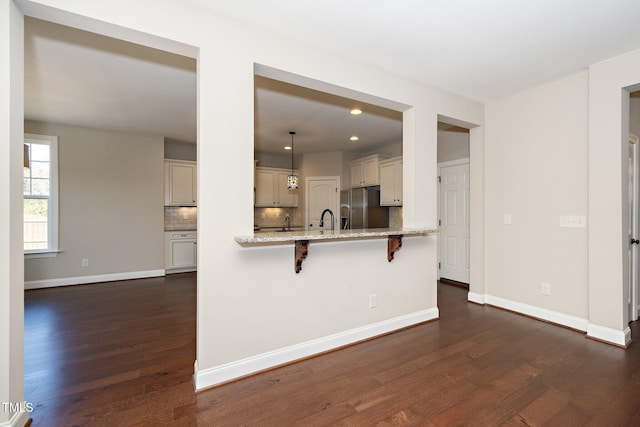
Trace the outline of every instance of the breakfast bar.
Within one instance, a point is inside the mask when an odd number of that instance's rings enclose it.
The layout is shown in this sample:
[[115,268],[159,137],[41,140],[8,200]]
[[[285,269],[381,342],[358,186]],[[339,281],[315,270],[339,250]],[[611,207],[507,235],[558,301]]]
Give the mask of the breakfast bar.
[[394,258],[394,254],[401,248],[403,236],[422,236],[437,233],[438,229],[421,228],[385,229],[366,229],[344,230],[311,230],[276,232],[261,233],[245,236],[236,236],[235,241],[242,246],[271,245],[290,243],[295,243],[294,260],[294,266],[296,274],[301,271],[303,261],[307,258],[309,242],[313,242],[348,240],[374,239],[384,238],[388,239],[387,250],[387,259],[390,263]]

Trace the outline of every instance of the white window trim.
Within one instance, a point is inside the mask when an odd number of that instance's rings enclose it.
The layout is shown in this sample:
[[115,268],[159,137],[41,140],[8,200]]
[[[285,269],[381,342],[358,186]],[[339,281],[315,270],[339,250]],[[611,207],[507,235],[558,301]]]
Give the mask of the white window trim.
[[36,141],[48,141],[50,148],[50,174],[49,181],[50,190],[48,208],[48,231],[49,249],[24,250],[25,259],[53,257],[57,256],[59,252],[59,223],[58,219],[59,211],[58,201],[59,197],[58,178],[58,171],[59,167],[58,160],[58,136],[25,133],[24,138],[25,141],[31,140]]

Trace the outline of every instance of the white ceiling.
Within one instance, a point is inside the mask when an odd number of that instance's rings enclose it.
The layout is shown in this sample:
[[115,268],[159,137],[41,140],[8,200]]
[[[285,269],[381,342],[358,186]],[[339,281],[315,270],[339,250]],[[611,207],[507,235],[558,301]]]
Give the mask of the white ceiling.
[[[399,144],[402,140],[402,113],[301,87],[262,77],[255,76],[255,150],[261,152],[284,153],[283,147],[292,143],[289,131],[295,131],[294,148],[296,153],[328,151],[352,151],[369,152],[382,145]],[[359,108],[364,112],[359,115],[352,115],[349,111],[355,107]],[[350,136],[358,136],[359,140],[354,142],[350,140]]]
[[196,142],[196,64],[194,59],[188,58],[79,30],[39,20],[27,18],[25,22],[25,118],[44,121],[151,135],[161,135],[173,139],[191,142]]
[[232,1],[186,0],[253,25],[271,30],[388,70],[426,84],[482,102],[489,101],[572,74],[593,64],[640,47],[640,0],[366,0],[236,0]]
[[[482,102],[490,101],[585,69],[589,65],[640,47],[640,1],[636,0],[398,0],[394,1],[356,0],[292,1],[276,0],[236,0],[229,2],[202,0],[182,0],[191,2],[252,25],[264,28],[396,73],[423,83]],[[25,26],[25,118],[137,133],[162,135],[170,139],[191,142],[196,140],[196,83],[195,60],[29,18]],[[374,145],[398,142],[401,137],[400,115],[364,104],[365,114],[355,118],[346,111],[354,102],[256,77],[256,148],[276,152],[290,141],[289,130],[296,130],[295,152],[340,149],[366,151],[367,144]],[[361,140],[354,144],[347,140],[355,132]]]

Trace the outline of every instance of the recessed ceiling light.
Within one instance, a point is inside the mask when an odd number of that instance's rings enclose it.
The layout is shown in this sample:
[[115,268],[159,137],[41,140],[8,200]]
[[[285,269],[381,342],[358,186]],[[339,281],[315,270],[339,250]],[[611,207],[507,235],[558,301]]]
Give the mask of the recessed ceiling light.
[[350,113],[353,115],[357,115],[362,114],[362,110],[358,108],[355,108],[350,111]]
[[293,148],[290,146],[289,146],[282,147],[286,150],[290,150]]
[[359,137],[357,136],[351,136],[350,139],[352,141],[358,141],[359,139]]

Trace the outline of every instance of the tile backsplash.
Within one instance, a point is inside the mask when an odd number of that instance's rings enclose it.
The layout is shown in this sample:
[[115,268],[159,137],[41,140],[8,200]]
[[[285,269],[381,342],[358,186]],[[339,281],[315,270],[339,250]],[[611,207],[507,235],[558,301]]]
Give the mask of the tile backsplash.
[[[291,226],[304,226],[302,215],[302,209],[298,208],[254,208],[254,224],[264,228],[265,227],[282,227],[285,223],[285,216],[289,213],[291,220]],[[389,207],[389,228],[402,228],[403,224],[403,214],[402,207]]]
[[254,224],[263,227],[282,227],[285,223],[285,216],[289,213],[291,226],[302,226],[301,209],[297,208],[254,208]]
[[197,229],[197,207],[187,207],[165,206],[164,222],[166,231],[187,230],[193,230]]
[[401,206],[399,207],[389,207],[389,228],[402,229],[403,225],[403,211]]

